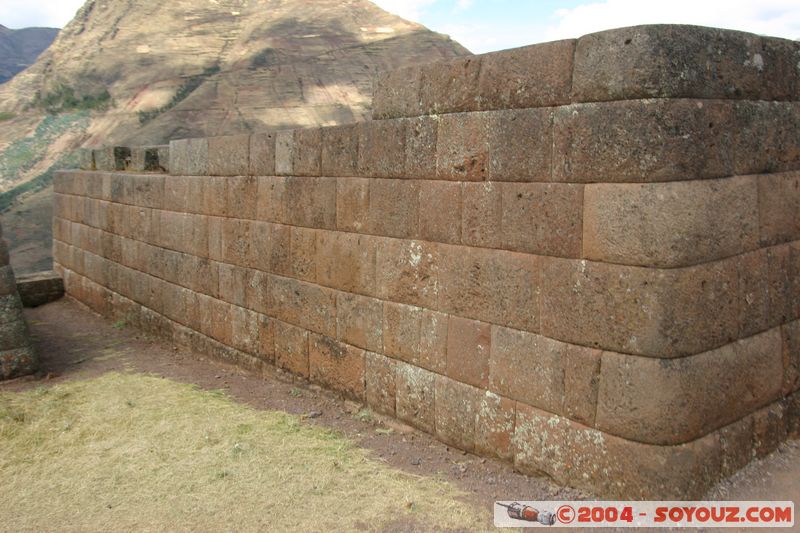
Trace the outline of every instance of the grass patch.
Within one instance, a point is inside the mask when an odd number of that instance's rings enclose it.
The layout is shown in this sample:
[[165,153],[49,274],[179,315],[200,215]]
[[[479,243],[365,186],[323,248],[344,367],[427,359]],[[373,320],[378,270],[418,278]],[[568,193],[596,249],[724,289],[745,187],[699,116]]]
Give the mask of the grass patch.
[[106,89],[96,94],[88,94],[80,95],[76,94],[75,89],[65,84],[61,83],[54,88],[51,92],[45,93],[37,91],[32,102],[31,106],[41,109],[52,114],[56,114],[69,111],[80,110],[107,110],[111,103],[111,95]]
[[220,68],[217,65],[205,68],[203,72],[197,75],[189,77],[178,89],[168,103],[158,108],[146,111],[138,111],[138,117],[139,123],[143,125],[177,105],[194,91],[209,77],[219,72]]
[[16,117],[16,114],[15,114],[11,112],[0,112],[0,122],[10,120]]
[[340,531],[358,529],[374,530],[409,523],[414,531],[449,527],[462,530],[488,529],[490,515],[459,501],[460,493],[444,481],[405,474],[372,459],[346,439],[333,432],[303,424],[297,417],[277,412],[259,411],[231,401],[225,394],[154,377],[111,373],[98,378],[18,393],[0,393],[0,502],[0,521],[4,530],[113,530]]

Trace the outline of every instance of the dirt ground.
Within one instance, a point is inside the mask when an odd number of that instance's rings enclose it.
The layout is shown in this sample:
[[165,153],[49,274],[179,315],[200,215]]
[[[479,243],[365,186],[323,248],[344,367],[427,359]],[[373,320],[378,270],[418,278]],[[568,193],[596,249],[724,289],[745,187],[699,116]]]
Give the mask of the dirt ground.
[[[0,385],[3,390],[20,390],[41,384],[94,376],[110,371],[128,371],[147,373],[197,385],[206,389],[223,389],[234,399],[260,409],[278,410],[309,417],[307,422],[340,431],[357,444],[396,468],[419,475],[440,476],[468,493],[474,505],[490,509],[494,501],[506,499],[547,500],[592,499],[592,495],[556,485],[547,479],[521,475],[499,461],[484,459],[451,448],[420,432],[394,421],[364,416],[359,406],[278,370],[263,379],[239,368],[214,361],[145,335],[119,323],[112,323],[70,299],[66,298],[25,312],[38,350],[43,360],[45,376],[18,380]],[[753,463],[736,475],[713,488],[708,495],[708,499],[745,500],[789,500],[800,502],[800,441],[789,441],[767,458]],[[393,432],[375,431],[387,426],[393,428]]]

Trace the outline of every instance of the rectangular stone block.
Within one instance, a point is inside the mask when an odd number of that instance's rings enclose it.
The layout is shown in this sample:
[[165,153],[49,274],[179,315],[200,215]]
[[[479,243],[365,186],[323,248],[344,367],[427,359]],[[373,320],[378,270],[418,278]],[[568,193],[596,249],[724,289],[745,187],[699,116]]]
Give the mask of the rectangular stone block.
[[502,197],[500,184],[489,182],[483,183],[462,183],[462,198],[463,204],[462,227],[462,240],[465,245],[484,247],[499,247],[503,241],[503,235],[501,225],[501,219],[503,214],[501,201]]
[[437,150],[436,157],[436,179],[463,181],[483,181],[487,179],[489,163],[488,135],[489,125],[492,116],[486,112],[459,113],[442,116],[439,121]]
[[760,242],[761,246],[776,244],[800,239],[800,173],[796,172],[760,175],[754,178],[758,186],[758,207]]
[[251,220],[256,218],[257,195],[257,189],[258,183],[255,177],[237,175],[228,177],[225,179],[225,194],[226,198],[225,211],[228,215],[243,219],[249,219]]
[[405,156],[406,122],[400,119],[391,120],[369,121],[358,124],[358,142],[359,146],[358,161],[358,175],[364,177],[397,178],[403,177],[404,173]]
[[256,219],[260,220],[281,223],[285,223],[289,220],[286,214],[285,196],[286,188],[286,178],[269,176],[267,177],[257,177]]
[[438,373],[446,373],[446,354],[448,330],[448,316],[441,313],[403,304],[384,302],[383,315],[383,353],[399,359],[413,365]]
[[424,241],[409,241],[394,239],[379,239],[376,252],[376,296],[383,299],[437,310],[440,288],[439,275],[439,245]]
[[436,436],[444,442],[465,451],[474,451],[476,434],[476,423],[483,392],[479,389],[442,376],[437,375],[435,381],[435,422]]
[[434,179],[436,175],[436,154],[438,138],[438,130],[439,116],[422,116],[422,117],[406,119],[405,166],[405,178]]
[[294,130],[284,130],[276,132],[275,165],[275,173],[280,176],[289,176],[293,175],[294,148]]
[[543,182],[550,181],[552,172],[553,109],[513,109],[488,113],[488,130],[487,134],[489,149],[487,180],[498,181],[533,182]]
[[257,133],[250,135],[249,146],[249,174],[253,176],[271,176],[275,174],[275,164],[276,136],[275,132],[267,132],[265,133]]
[[336,338],[348,344],[376,352],[380,352],[383,346],[382,337],[383,315],[383,302],[379,300],[344,292],[337,292],[337,334]]
[[452,113],[478,110],[480,101],[478,90],[482,56],[469,56],[450,60],[446,62],[439,62],[421,66],[420,87],[419,99],[422,114],[435,114]]
[[164,192],[163,207],[171,211],[184,212],[192,210],[197,199],[189,197],[190,185],[190,180],[199,179],[194,177],[182,176],[170,176],[164,179]]
[[795,321],[781,326],[782,340],[782,350],[784,374],[782,393],[783,396],[787,396],[800,389],[800,321]]
[[563,414],[569,418],[587,426],[594,426],[597,407],[598,392],[600,377],[601,351],[567,343],[563,360],[564,374],[564,395]]
[[753,175],[720,179],[650,184],[591,184],[586,186],[584,196],[584,256],[593,260],[646,266],[669,267],[686,266],[743,253],[758,248],[759,186]]
[[447,330],[447,342],[446,375],[454,380],[484,389],[489,385],[490,356],[492,339],[491,328],[489,324],[450,315]]
[[250,139],[248,134],[216,137],[208,137],[208,174],[215,176],[244,176],[248,174],[250,157],[249,152]]
[[309,376],[309,336],[307,331],[301,328],[276,320],[275,322],[275,361],[277,366],[292,373],[308,378]]
[[373,120],[416,116],[420,114],[419,98],[420,84],[420,70],[418,66],[409,66],[382,73],[375,78],[373,93]]
[[736,339],[739,326],[739,304],[736,261],[731,259],[678,269],[662,270],[584,261],[549,258],[542,258],[542,293],[541,311],[543,335],[576,344],[655,357],[677,357],[694,354],[720,346]]
[[320,128],[306,128],[294,130],[294,137],[293,160],[292,165],[293,175],[300,176],[319,176],[321,167],[322,135]]
[[572,81],[573,58],[576,40],[570,39],[545,43],[486,54],[481,56],[481,66],[478,86],[480,110],[546,107],[561,105],[569,102]]
[[117,146],[108,146],[93,150],[94,155],[95,169],[103,171],[122,171],[127,169],[130,165],[131,151],[129,147]]
[[507,461],[513,461],[514,452],[512,442],[514,431],[516,411],[516,402],[485,390],[478,401],[476,421],[475,444],[475,453],[484,456],[495,457]]
[[355,123],[345,125],[322,128],[321,132],[321,174],[325,176],[357,176],[358,154],[358,127]]
[[378,243],[375,238],[363,235],[337,232],[320,232],[317,239],[316,250],[317,279],[320,284],[340,290],[350,292],[372,296],[376,295],[376,250]]
[[763,37],[748,33],[696,26],[674,25],[651,25],[624,28],[589,34],[578,39],[573,78],[573,101],[624,100],[643,98],[739,98],[757,100],[777,100],[793,98],[791,67],[796,65],[796,56],[791,53],[791,47],[781,46],[782,39]]
[[784,374],[781,349],[781,334],[776,328],[767,332],[698,355],[667,360],[604,352],[602,358],[596,422],[598,429],[627,439],[655,444],[672,445],[691,441],[740,418],[780,397]]
[[290,275],[294,278],[312,282],[316,282],[316,258],[317,254],[316,249],[316,243],[319,230],[290,226]]
[[208,139],[204,138],[198,138],[194,139],[188,139],[174,140],[170,141],[170,146],[169,153],[170,161],[169,166],[171,174],[178,175],[203,176],[208,175]]
[[388,179],[380,179],[370,181],[369,196],[369,212],[367,226],[367,232],[375,234],[403,238],[414,238],[418,232],[419,208],[419,182],[415,181]]
[[349,397],[361,400],[365,400],[365,351],[339,342],[327,336],[311,334],[309,340],[309,356],[310,378],[313,381]]
[[396,389],[395,384],[395,361],[378,353],[366,352],[365,357],[366,365],[365,369],[366,399],[367,404],[373,411],[391,416],[395,416]]
[[290,177],[285,180],[285,191],[284,195],[286,220],[289,224],[307,227],[326,229],[334,229],[336,225],[336,179],[327,178]]
[[440,181],[421,181],[419,187],[419,237],[425,240],[455,244],[460,244],[461,240],[462,202],[462,184]]
[[396,414],[399,419],[423,431],[434,434],[435,428],[435,388],[436,374],[414,366],[399,362],[395,365],[396,399]]
[[733,172],[733,104],[719,101],[654,99],[569,105],[556,110],[554,119],[553,180],[561,182],[652,182],[684,180],[730,176]]
[[89,148],[81,148],[76,151],[78,152],[79,168],[83,170],[87,170],[91,171],[96,170],[95,162],[94,157],[94,151]]
[[768,102],[742,101],[735,104],[733,127],[734,127],[733,153],[734,159],[734,174],[751,174],[781,172],[800,169],[800,140],[797,134],[797,125],[800,121],[800,102]]
[[540,257],[504,251],[441,245],[438,278],[438,310],[460,316],[497,324],[503,324],[520,329],[535,332],[539,330],[540,320],[539,304],[540,292],[547,278],[540,276]]
[[370,178],[343,178],[336,180],[336,229],[344,231],[362,232],[367,230],[369,222]]
[[228,212],[228,185],[229,177],[215,176],[210,176],[202,179],[200,184],[202,193],[202,207],[199,211],[204,214],[218,216],[233,216],[236,214]]
[[280,320],[294,324],[322,335],[334,337],[336,333],[336,300],[334,291],[312,284],[278,276],[271,276],[269,283],[269,297],[268,304],[271,315]]
[[232,346],[236,349],[265,361],[274,361],[275,357],[274,321],[263,315],[250,310],[233,305],[231,309],[231,323],[232,333],[231,338]]

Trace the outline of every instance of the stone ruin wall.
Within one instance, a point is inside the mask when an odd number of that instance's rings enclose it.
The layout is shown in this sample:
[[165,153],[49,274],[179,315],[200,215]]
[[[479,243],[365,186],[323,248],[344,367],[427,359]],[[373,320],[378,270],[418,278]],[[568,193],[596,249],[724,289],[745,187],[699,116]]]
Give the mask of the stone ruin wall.
[[16,279],[9,261],[8,249],[2,233],[2,228],[0,224],[0,380],[11,379],[30,374],[38,370],[38,358],[32,347],[27,326],[22,311],[22,304],[17,289]]
[[[395,71],[377,80],[373,121],[351,125],[171,142],[170,147],[88,151],[83,170],[60,172],[55,181],[54,257],[69,294],[99,312],[253,369],[274,365],[349,396],[465,450],[513,462],[516,468],[609,497],[697,498],[715,481],[772,450],[799,426],[800,411],[800,44],[736,32],[684,26],[644,26]],[[169,168],[169,175],[144,172],[148,168]]]

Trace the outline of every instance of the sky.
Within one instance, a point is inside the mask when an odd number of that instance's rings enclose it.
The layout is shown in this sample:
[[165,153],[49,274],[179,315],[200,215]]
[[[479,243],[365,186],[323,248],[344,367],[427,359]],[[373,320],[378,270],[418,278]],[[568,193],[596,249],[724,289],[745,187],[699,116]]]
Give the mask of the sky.
[[[648,23],[684,23],[735,29],[792,39],[800,39],[800,0],[604,0],[598,1],[564,0],[374,0],[377,4],[386,10],[422,24],[435,31],[449,35],[475,53],[479,53],[565,38],[571,38],[606,29]],[[34,26],[63,27],[73,16],[84,0],[0,0],[0,23],[11,28]]]

